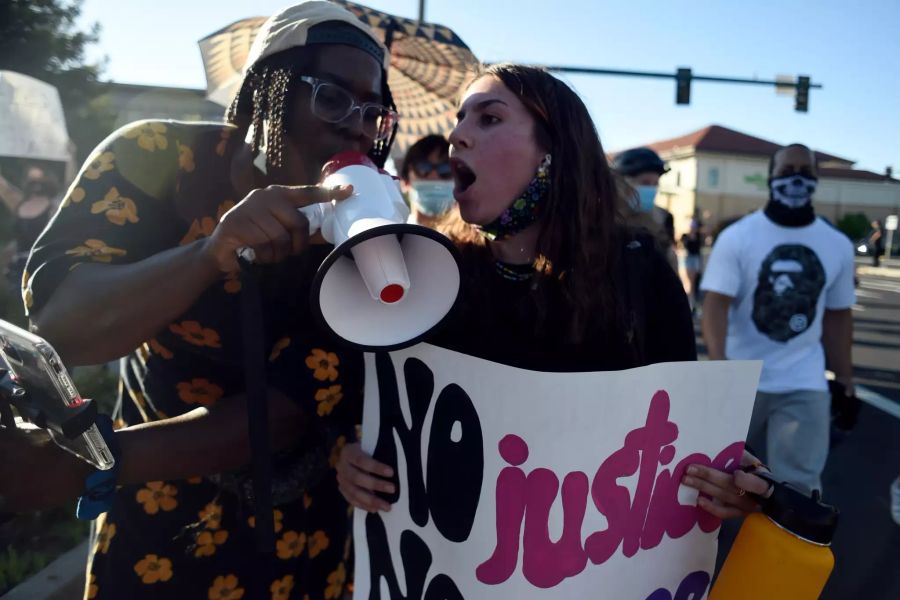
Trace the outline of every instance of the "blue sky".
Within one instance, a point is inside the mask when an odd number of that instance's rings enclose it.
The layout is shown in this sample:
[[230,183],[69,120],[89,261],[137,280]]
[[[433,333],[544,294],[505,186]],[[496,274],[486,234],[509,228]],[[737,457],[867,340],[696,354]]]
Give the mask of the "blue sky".
[[[591,110],[606,150],[616,150],[679,135],[716,123],[781,143],[800,141],[827,152],[858,161],[857,167],[882,172],[887,164],[900,169],[900,1],[772,0],[741,2],[734,0],[542,0],[427,0],[426,19],[452,27],[482,61],[512,60],[517,62],[673,72],[679,66],[691,67],[696,74],[772,79],[779,74],[808,74],[825,89],[810,91],[810,113],[796,113],[790,96],[777,96],[771,87],[694,82],[689,106],[674,105],[674,81],[592,76],[565,76]],[[204,88],[206,84],[196,40],[242,17],[271,14],[290,0],[126,0],[84,0],[83,20],[102,24],[101,40],[91,54],[108,56],[106,77],[121,82]],[[403,16],[416,17],[419,0],[371,0],[369,6]]]

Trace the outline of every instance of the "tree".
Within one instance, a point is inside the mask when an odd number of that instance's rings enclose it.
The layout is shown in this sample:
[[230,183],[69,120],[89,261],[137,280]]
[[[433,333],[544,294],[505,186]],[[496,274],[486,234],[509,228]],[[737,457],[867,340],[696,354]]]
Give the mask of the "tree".
[[87,32],[79,30],[76,22],[81,13],[81,0],[69,2],[62,0],[0,0],[0,70],[10,70],[34,77],[55,86],[59,92],[66,118],[69,135],[75,144],[79,163],[110,132],[115,117],[100,98],[107,88],[99,79],[105,66],[104,61],[89,64],[85,58],[85,48],[99,40],[100,24],[93,24]]

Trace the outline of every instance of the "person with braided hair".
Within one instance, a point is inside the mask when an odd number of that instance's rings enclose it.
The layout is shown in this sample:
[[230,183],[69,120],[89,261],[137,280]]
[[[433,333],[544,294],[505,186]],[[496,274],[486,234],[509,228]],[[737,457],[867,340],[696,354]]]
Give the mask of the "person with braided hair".
[[[23,297],[34,329],[53,344],[68,365],[103,363],[123,356],[113,439],[119,447],[117,489],[95,524],[85,598],[248,598],[251,578],[254,522],[246,468],[250,455],[241,362],[239,248],[252,247],[259,265],[269,376],[270,443],[274,456],[275,575],[270,587],[273,598],[341,598],[347,576],[348,509],[329,470],[359,417],[349,407],[361,404],[362,356],[341,353],[310,319],[309,288],[316,268],[332,248],[318,236],[310,236],[307,221],[297,209],[311,203],[345,199],[351,190],[316,186],[323,164],[337,152],[365,152],[381,167],[389,154],[397,119],[386,77],[388,50],[356,16],[332,3],[309,1],[286,9],[267,20],[251,48],[243,81],[223,124],[140,121],[111,134],[93,153],[64,197],[62,207],[38,240],[25,269]],[[41,429],[25,433],[5,430],[0,435],[5,461],[0,473],[0,511],[35,510],[81,495],[91,468],[51,445]],[[43,473],[40,487],[22,469]]]

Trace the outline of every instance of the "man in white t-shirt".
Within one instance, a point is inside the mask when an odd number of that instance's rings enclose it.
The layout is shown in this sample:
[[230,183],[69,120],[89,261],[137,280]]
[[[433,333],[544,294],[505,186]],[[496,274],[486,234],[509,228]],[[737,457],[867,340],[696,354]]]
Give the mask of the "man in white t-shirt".
[[830,397],[825,376],[826,361],[850,396],[853,392],[851,351],[852,337],[852,317],[850,308],[855,302],[853,249],[850,240],[815,215],[812,200],[817,181],[815,157],[808,147],[796,143],[776,151],[769,166],[770,199],[765,209],[750,214],[724,230],[714,245],[701,286],[705,294],[702,328],[710,359],[761,359],[764,363],[747,441],[757,452],[765,455],[774,474],[806,490],[821,489],[820,477],[828,454],[830,423]]

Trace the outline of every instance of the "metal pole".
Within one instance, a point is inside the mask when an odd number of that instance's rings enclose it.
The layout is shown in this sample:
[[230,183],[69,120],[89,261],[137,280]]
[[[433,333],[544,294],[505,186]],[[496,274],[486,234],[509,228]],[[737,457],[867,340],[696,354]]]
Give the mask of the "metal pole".
[[[678,73],[606,69],[552,65],[543,67],[550,71],[575,74],[610,75],[675,79]],[[691,74],[692,81],[704,81],[724,83],[731,83],[785,87],[797,87],[797,83],[789,83],[772,80],[696,75]],[[821,89],[823,85],[810,83],[809,89]]]
[[419,23],[424,22],[425,12],[425,0],[419,0],[419,8],[418,19]]

